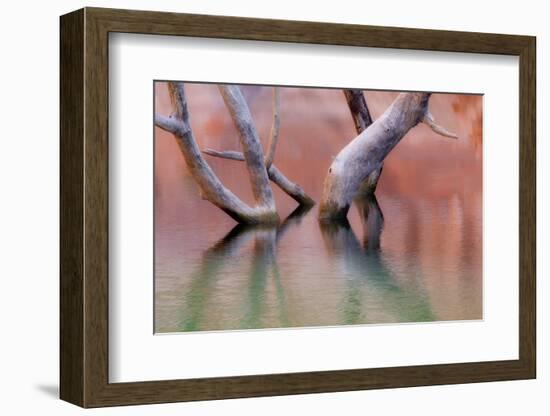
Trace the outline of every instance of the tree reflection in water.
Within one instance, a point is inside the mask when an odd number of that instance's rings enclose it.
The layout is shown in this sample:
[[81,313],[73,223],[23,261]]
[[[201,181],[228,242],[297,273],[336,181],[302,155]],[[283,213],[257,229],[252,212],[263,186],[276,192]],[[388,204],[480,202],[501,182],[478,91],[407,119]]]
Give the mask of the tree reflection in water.
[[[376,197],[371,194],[355,199],[355,205],[362,219],[363,237],[361,244],[347,220],[340,222],[320,222],[320,228],[327,254],[338,273],[345,282],[345,289],[340,304],[341,324],[367,323],[379,320],[369,318],[368,300],[376,299],[376,304],[383,303],[385,312],[394,316],[393,322],[418,322],[435,320],[427,295],[416,279],[413,284],[398,279],[386,262],[381,247],[381,237],[384,226],[384,218]],[[190,287],[184,292],[178,328],[183,331],[199,331],[209,304],[209,299],[217,288],[218,279],[223,279],[226,263],[245,257],[242,252],[247,243],[252,242],[251,261],[245,295],[233,329],[263,328],[262,321],[266,312],[266,292],[269,279],[273,279],[276,301],[275,310],[279,327],[293,326],[289,316],[287,297],[280,275],[277,259],[278,244],[289,230],[299,225],[310,208],[298,208],[278,226],[257,226],[237,225],[224,237],[204,252],[199,268],[192,274]]]
[[327,252],[334,262],[341,275],[346,278],[347,288],[342,304],[343,318],[343,323],[350,324],[367,323],[371,321],[368,316],[362,315],[370,309],[362,304],[365,298],[362,294],[362,290],[367,288],[371,293],[370,298],[374,298],[383,303],[385,309],[397,316],[397,322],[412,322],[431,321],[435,319],[425,291],[417,285],[410,286],[401,282],[386,263],[380,245],[381,237],[384,226],[384,217],[375,195],[370,193],[358,197],[354,202],[362,220],[363,234],[363,247],[359,242],[347,219],[337,222],[321,222],[320,225]]
[[299,225],[303,217],[311,210],[311,206],[299,206],[278,226],[238,224],[224,237],[204,252],[199,269],[192,275],[190,288],[184,295],[184,311],[180,325],[182,331],[193,331],[200,330],[200,326],[209,295],[213,290],[216,280],[222,276],[222,269],[227,261],[239,255],[240,250],[251,240],[255,240],[252,255],[252,263],[250,268],[247,300],[240,323],[240,328],[259,328],[266,284],[270,271],[275,283],[280,325],[284,327],[290,325],[287,312],[284,289],[281,282],[276,253],[277,244],[289,229]]

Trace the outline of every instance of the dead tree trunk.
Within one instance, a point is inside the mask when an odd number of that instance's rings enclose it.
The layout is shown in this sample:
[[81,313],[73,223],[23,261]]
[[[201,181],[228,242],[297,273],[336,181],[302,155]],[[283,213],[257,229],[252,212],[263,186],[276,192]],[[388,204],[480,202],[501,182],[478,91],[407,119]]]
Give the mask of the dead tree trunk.
[[155,115],[155,125],[174,135],[191,174],[199,187],[203,198],[217,206],[240,223],[252,224],[267,223],[275,223],[279,221],[264,161],[263,151],[249,111],[245,101],[237,86],[224,86],[220,87],[222,95],[240,135],[240,140],[247,166],[254,196],[256,201],[256,206],[250,207],[224,186],[204,159],[194,137],[190,122],[190,118],[183,83],[179,82],[169,82],[168,87],[174,111],[170,116]]
[[[297,184],[291,181],[272,163],[268,170],[269,179],[292,198],[299,204],[305,206],[311,206],[315,204],[315,201]],[[215,157],[239,161],[245,161],[244,156],[242,152],[232,151],[218,151],[208,148],[203,150],[203,153]]]
[[352,89],[344,89],[343,92],[345,97],[352,116],[354,121],[355,127],[358,134],[362,133],[366,128],[368,128],[373,121],[367,104],[362,90]]
[[[278,141],[280,125],[280,97],[278,88],[273,88],[273,122],[271,130],[267,153],[264,163],[269,179],[277,185],[292,198],[301,205],[306,206],[313,206],[315,202],[299,185],[291,181],[273,164],[276,148]],[[202,151],[210,156],[239,161],[245,161],[245,155],[241,152],[229,150],[230,151],[218,151],[208,148]]]
[[[362,90],[344,89],[343,91],[354,122],[355,127],[358,135],[371,125],[373,121],[366,101]],[[382,163],[379,168],[375,169],[360,186],[359,194],[364,195],[372,194],[375,192],[383,167]]]
[[421,122],[426,123],[433,131],[444,136],[456,138],[456,136],[435,124],[428,110],[429,93],[401,93],[387,110],[379,118],[341,150],[334,160],[329,169],[325,180],[319,215],[320,221],[346,219],[350,204],[359,191],[361,184],[367,179],[370,174],[380,168],[384,160],[391,150],[395,147],[408,131]]
[[235,85],[219,85],[219,89],[226,105],[232,117],[232,119],[239,133],[240,142],[248,171],[254,197],[259,205],[269,211],[276,212],[275,204],[265,165],[262,146],[248,107],[239,87]]

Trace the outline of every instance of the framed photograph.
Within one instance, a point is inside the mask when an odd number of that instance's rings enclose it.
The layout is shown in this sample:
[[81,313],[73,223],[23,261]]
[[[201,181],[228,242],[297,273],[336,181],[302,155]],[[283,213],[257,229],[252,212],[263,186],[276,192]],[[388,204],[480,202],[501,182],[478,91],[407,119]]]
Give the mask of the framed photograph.
[[83,407],[92,407],[526,379],[536,377],[535,288],[535,37],[91,8],[61,16],[61,211],[60,398]]

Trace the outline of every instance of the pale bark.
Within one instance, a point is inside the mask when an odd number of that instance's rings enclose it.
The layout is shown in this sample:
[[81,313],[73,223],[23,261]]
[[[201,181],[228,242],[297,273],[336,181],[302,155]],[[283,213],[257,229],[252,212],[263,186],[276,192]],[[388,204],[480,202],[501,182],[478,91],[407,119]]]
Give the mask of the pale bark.
[[[406,134],[411,129],[424,120],[434,132],[440,134],[443,129],[435,124],[428,111],[429,93],[401,93],[388,109],[374,122],[340,151],[329,168],[325,181],[319,214],[320,220],[342,220],[346,218],[351,202],[358,193],[361,185],[370,174],[380,168],[385,158]],[[449,133],[444,135],[450,137],[457,137]]]
[[270,211],[275,212],[275,203],[270,185],[260,140],[246,102],[239,87],[235,85],[219,85],[219,89],[239,134],[241,144],[248,171],[253,194],[257,203]]
[[[344,89],[343,92],[345,97],[353,119],[357,134],[360,134],[371,125],[373,121],[365,98],[362,90],[350,89]],[[379,168],[374,170],[361,185],[360,188],[359,193],[363,195],[371,194],[375,192],[383,167],[383,163]]]
[[280,93],[278,88],[274,86],[273,91],[273,121],[270,133],[270,139],[268,145],[268,149],[267,154],[265,160],[265,166],[268,171],[273,162],[275,155],[276,148],[278,140],[280,127]]
[[[253,134],[254,130],[247,107],[243,110],[243,103],[237,98],[229,107],[232,111],[232,115],[236,123],[250,134],[242,134],[241,142],[245,155],[257,204],[257,207],[250,207],[224,186],[202,156],[201,152],[197,145],[191,126],[183,82],[169,82],[168,86],[174,112],[170,117],[155,114],[155,125],[173,134],[189,169],[191,175],[196,182],[200,189],[202,197],[217,206],[240,223],[253,224],[279,222],[267,175],[263,162],[263,152],[258,137]],[[238,120],[242,114],[243,120]],[[258,159],[261,163],[258,168]],[[238,96],[238,91],[233,94]]]
[[[268,178],[281,188],[281,189],[301,205],[310,206],[315,204],[314,200],[306,194],[304,190],[297,184],[289,180],[273,163],[274,158],[278,141],[280,126],[280,94],[278,88],[273,88],[273,120],[268,147],[267,155],[264,160],[264,166],[267,171]],[[211,149],[206,149],[202,151],[210,156],[239,161],[245,161],[245,156],[242,152],[227,150],[229,151],[218,151]],[[237,127],[246,132],[249,129],[240,127],[236,122]],[[226,91],[222,91],[222,95],[224,92],[229,96],[233,96]],[[235,100],[229,100],[231,104]],[[242,114],[239,119],[243,119]]]
[[[282,190],[297,202],[298,204],[306,206],[311,206],[315,204],[315,201],[297,184],[291,181],[273,164],[268,169],[269,179],[277,185]],[[218,151],[211,149],[205,149],[202,151],[210,156],[239,161],[245,161],[244,156],[241,152],[233,151]]]

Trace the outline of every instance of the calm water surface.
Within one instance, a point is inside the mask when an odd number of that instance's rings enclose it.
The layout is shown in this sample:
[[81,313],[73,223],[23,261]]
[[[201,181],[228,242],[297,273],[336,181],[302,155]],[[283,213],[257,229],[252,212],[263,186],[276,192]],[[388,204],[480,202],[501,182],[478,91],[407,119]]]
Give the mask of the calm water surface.
[[[201,198],[172,137],[157,128],[155,139],[155,332],[164,332],[411,322],[482,319],[482,208],[481,97],[434,94],[430,103],[431,111],[439,122],[460,135],[460,141],[452,141],[435,135],[422,125],[413,129],[387,159],[376,197],[354,201],[347,224],[320,225],[317,220],[317,206],[308,211],[297,209],[295,202],[274,188],[277,206],[283,222],[277,227],[240,227],[220,210]],[[282,128],[275,163],[288,177],[297,182],[316,200],[320,199],[324,175],[333,157],[354,135],[353,124],[341,92],[328,90],[282,89]],[[218,149],[238,149],[237,135],[214,85],[187,85],[193,128],[200,146]],[[253,201],[244,163],[227,160],[207,159],[225,185],[247,202]],[[246,87],[245,92],[262,139],[268,138],[271,115],[270,88]],[[395,93],[367,92],[367,99],[376,118],[395,97]],[[169,114],[169,102],[164,85],[158,83],[156,98],[157,111]]]

